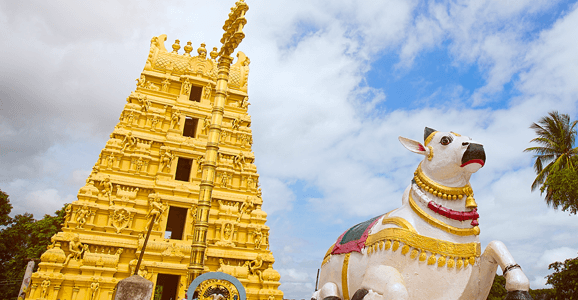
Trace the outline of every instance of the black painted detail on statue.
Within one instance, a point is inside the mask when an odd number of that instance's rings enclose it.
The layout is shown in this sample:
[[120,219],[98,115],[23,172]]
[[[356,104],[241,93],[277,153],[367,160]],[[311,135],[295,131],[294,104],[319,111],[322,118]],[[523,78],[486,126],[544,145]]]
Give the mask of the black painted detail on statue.
[[462,157],[462,165],[466,163],[471,160],[478,159],[482,160],[485,163],[486,158],[485,153],[483,146],[479,144],[471,143],[468,147],[464,153]]
[[424,143],[427,138],[428,138],[430,134],[436,131],[437,130],[427,127],[425,127],[424,132]]
[[339,297],[335,296],[329,296],[327,297],[326,297],[322,300],[341,300]]
[[507,293],[505,300],[533,300],[533,299],[529,293],[528,291],[523,291],[517,290],[515,291],[511,291]]
[[370,226],[374,221],[380,217],[381,217],[381,215],[371,219],[358,224],[350,228],[344,235],[340,242],[341,245],[346,244],[347,242],[359,240],[363,235],[368,226]]
[[358,289],[355,293],[351,300],[362,300],[368,292],[368,290],[361,288],[363,289]]

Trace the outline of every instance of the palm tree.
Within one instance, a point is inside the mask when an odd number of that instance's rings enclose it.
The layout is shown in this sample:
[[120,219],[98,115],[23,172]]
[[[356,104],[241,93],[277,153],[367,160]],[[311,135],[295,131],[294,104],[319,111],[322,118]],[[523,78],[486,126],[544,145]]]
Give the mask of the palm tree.
[[[576,138],[577,132],[575,128],[578,121],[571,122],[568,114],[559,114],[556,110],[543,117],[538,123],[534,123],[529,127],[535,130],[537,137],[530,141],[539,144],[539,146],[525,149],[524,152],[534,152],[535,161],[534,168],[537,175],[531,187],[532,191],[542,185],[542,191],[544,191],[544,183],[550,174],[562,169],[567,168],[575,169],[578,148],[573,148]],[[553,191],[547,191],[546,200],[549,205],[551,202],[551,196]]]

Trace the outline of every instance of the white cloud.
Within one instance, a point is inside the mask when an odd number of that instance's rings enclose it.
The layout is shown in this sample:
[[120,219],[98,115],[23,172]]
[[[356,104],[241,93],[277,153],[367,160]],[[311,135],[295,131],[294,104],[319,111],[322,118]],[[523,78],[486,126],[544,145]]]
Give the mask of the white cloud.
[[[421,157],[405,150],[397,141],[398,135],[420,140],[424,126],[465,134],[486,145],[487,165],[471,178],[480,208],[483,243],[501,238],[537,286],[548,272],[543,267],[555,249],[576,249],[577,243],[572,237],[578,225],[575,218],[547,207],[539,194],[528,190],[533,178],[531,154],[523,153],[534,133],[527,127],[552,109],[576,114],[578,56],[574,29],[578,27],[578,12],[575,6],[550,28],[529,39],[523,37],[535,26],[526,20],[553,5],[551,1],[493,1],[436,2],[427,5],[416,1],[386,1],[370,4],[360,1],[251,1],[245,39],[239,48],[252,59],[249,86],[255,150],[274,252],[287,298],[308,298],[313,290],[314,274],[331,240],[356,222],[400,205],[402,190],[407,186]],[[38,216],[55,211],[74,198],[113,128],[145,60],[151,36],[168,33],[167,48],[177,38],[216,47],[230,3],[225,1],[149,3],[138,1],[123,4],[104,2],[65,6],[22,5],[0,2],[0,33],[13,44],[27,47],[5,47],[0,80],[0,141],[10,143],[10,148],[0,156],[0,188],[8,192],[18,214],[28,210]],[[475,66],[485,76],[483,86],[470,98],[461,86],[439,87],[435,93],[416,100],[421,106],[389,111],[385,101],[397,97],[388,91],[366,86],[365,76],[373,61],[384,55],[399,55],[397,81],[413,66],[415,58],[443,45],[448,47],[452,65],[458,70]],[[520,93],[502,109],[473,109],[463,101],[484,105],[508,83],[514,83]],[[291,187],[297,181],[320,192],[302,200]],[[376,110],[377,104],[384,104],[385,110]],[[453,99],[442,99],[448,92]]]

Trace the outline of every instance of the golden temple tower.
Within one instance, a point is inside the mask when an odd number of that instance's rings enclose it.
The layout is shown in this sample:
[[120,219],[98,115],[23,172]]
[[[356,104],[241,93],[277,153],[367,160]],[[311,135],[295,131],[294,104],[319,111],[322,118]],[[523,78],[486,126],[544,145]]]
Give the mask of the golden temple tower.
[[261,210],[262,201],[252,144],[251,118],[246,111],[249,105],[247,87],[250,59],[242,52],[237,53],[237,60],[233,65],[230,55],[239,42],[238,36],[245,22],[244,13],[248,8],[243,1],[237,1],[237,10],[233,10],[225,24],[224,40],[233,39],[234,47],[227,48],[226,40],[220,52],[215,47],[209,54],[202,43],[194,55],[190,40],[183,48],[184,53],[179,53],[181,46],[177,39],[169,52],[165,47],[166,34],[153,38],[143,72],[137,80],[136,89],[131,93],[116,125],[84,186],[79,190],[78,200],[68,205],[62,231],[52,237],[52,244],[42,256],[38,271],[33,275],[26,299],[111,300],[118,281],[132,275],[142,248],[147,227],[156,215],[152,232],[138,273],[155,284],[153,300],[183,299],[190,280],[203,272],[220,271],[236,277],[244,286],[249,300],[281,300],[284,294],[278,289],[280,276],[272,267],[274,258],[269,248],[269,227],[265,225],[267,214]]

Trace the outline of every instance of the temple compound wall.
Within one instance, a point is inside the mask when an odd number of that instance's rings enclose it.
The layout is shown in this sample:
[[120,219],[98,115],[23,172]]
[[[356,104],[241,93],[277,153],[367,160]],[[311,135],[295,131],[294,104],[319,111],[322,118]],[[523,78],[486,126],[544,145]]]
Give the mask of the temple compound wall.
[[[128,97],[119,119],[84,186],[78,191],[78,200],[68,205],[62,231],[52,237],[52,244],[42,256],[38,271],[33,274],[27,299],[111,300],[117,282],[133,274],[142,247],[148,226],[156,214],[151,235],[138,273],[155,284],[153,300],[182,299],[185,295],[193,229],[195,224],[203,158],[205,153],[217,78],[217,47],[208,53],[204,43],[193,53],[191,41],[185,45],[182,54],[179,40],[175,41],[170,52],[164,46],[166,34],[153,38],[144,69],[136,81],[136,88]],[[204,270],[225,272],[239,279],[246,289],[248,299],[281,300],[284,294],[278,290],[280,274],[272,268],[275,259],[269,249],[269,227],[265,225],[267,214],[260,208],[263,203],[252,145],[251,119],[247,112],[248,102],[247,86],[250,60],[243,52],[238,52],[236,61],[231,67],[219,146],[217,169],[209,215]]]

